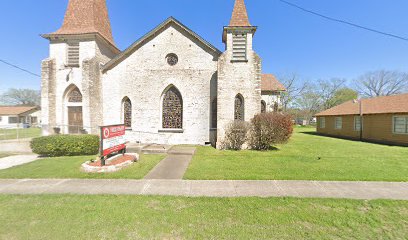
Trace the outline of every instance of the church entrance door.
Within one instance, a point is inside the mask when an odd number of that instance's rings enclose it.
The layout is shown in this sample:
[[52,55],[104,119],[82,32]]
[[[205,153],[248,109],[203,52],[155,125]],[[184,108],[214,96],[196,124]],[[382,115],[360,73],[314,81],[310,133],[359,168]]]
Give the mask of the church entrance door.
[[68,118],[69,130],[69,134],[79,134],[81,131],[83,127],[83,118],[82,107],[74,106],[76,107],[68,107]]

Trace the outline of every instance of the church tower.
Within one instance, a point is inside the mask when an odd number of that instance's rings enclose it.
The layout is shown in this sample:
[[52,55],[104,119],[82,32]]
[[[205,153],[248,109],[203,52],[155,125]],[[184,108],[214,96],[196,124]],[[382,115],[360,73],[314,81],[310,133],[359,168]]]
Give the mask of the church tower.
[[106,63],[120,52],[114,43],[107,9],[106,0],[69,0],[64,20],[61,28],[54,33],[41,35],[50,41],[49,57],[42,62],[42,114],[43,134],[47,135],[59,131],[63,133],[96,133],[98,130],[90,127],[100,125],[102,121],[101,78],[100,65]]
[[253,40],[257,27],[251,25],[249,19],[244,0],[235,0],[235,4],[229,25],[224,27],[223,34],[223,41],[225,44],[225,51],[220,57],[218,62],[217,113],[217,147],[221,147],[225,134],[226,127],[233,121],[249,121],[257,114],[261,112],[261,58],[253,51]]

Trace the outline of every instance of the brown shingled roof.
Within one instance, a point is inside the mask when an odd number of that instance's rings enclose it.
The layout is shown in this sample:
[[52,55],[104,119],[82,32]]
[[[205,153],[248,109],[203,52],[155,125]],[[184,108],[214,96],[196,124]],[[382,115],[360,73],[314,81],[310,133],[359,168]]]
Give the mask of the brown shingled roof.
[[[401,95],[379,97],[375,98],[361,100],[362,110],[362,114],[375,114],[398,113],[408,113],[408,94],[399,94]],[[317,116],[328,116],[351,115],[359,115],[360,113],[359,101],[349,101],[345,103],[332,108],[317,114]]]
[[262,74],[261,79],[261,90],[264,91],[286,91],[286,89],[283,84],[279,82],[275,76],[271,74]]
[[51,34],[59,35],[82,34],[94,33],[98,33],[104,38],[111,44],[115,46],[112,34],[111,27],[106,4],[106,0],[69,0],[67,9],[62,27],[57,31]]
[[234,8],[230,22],[229,26],[235,27],[239,26],[240,27],[246,26],[244,27],[251,26],[251,24],[250,24],[244,0],[236,0],[235,3]]
[[35,106],[0,106],[0,115],[6,115],[4,116],[11,115],[19,115],[28,112],[32,111],[39,110],[39,107]]

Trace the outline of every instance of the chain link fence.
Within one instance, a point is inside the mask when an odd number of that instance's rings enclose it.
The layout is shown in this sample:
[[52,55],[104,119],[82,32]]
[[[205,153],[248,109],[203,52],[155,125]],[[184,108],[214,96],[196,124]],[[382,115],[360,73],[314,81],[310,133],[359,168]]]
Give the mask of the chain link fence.
[[27,139],[39,137],[41,136],[41,126],[37,125],[17,124],[19,125],[7,126],[1,126],[0,129],[0,141],[10,140],[14,140]]

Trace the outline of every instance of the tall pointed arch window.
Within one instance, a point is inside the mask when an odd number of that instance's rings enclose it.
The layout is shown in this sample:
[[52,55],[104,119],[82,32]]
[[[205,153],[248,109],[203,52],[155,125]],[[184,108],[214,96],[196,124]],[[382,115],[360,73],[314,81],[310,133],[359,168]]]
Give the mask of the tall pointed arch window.
[[266,110],[267,106],[265,101],[263,99],[261,102],[261,113],[266,113]]
[[212,117],[211,117],[212,119],[211,124],[211,128],[217,128],[217,98],[214,98],[212,102],[211,109],[211,113]]
[[122,102],[123,110],[123,118],[124,124],[126,128],[132,128],[132,104],[130,99],[126,97],[125,97]]
[[240,94],[238,94],[235,98],[234,116],[235,121],[236,120],[243,121],[245,120],[244,114],[245,110],[244,103],[244,99],[242,95]]
[[82,95],[80,91],[77,87],[76,87],[72,89],[69,93],[67,97],[68,97],[68,102],[71,103],[81,103],[82,101]]
[[172,86],[165,92],[163,96],[162,117],[162,125],[164,129],[182,129],[183,127],[183,101],[180,93],[176,87]]

